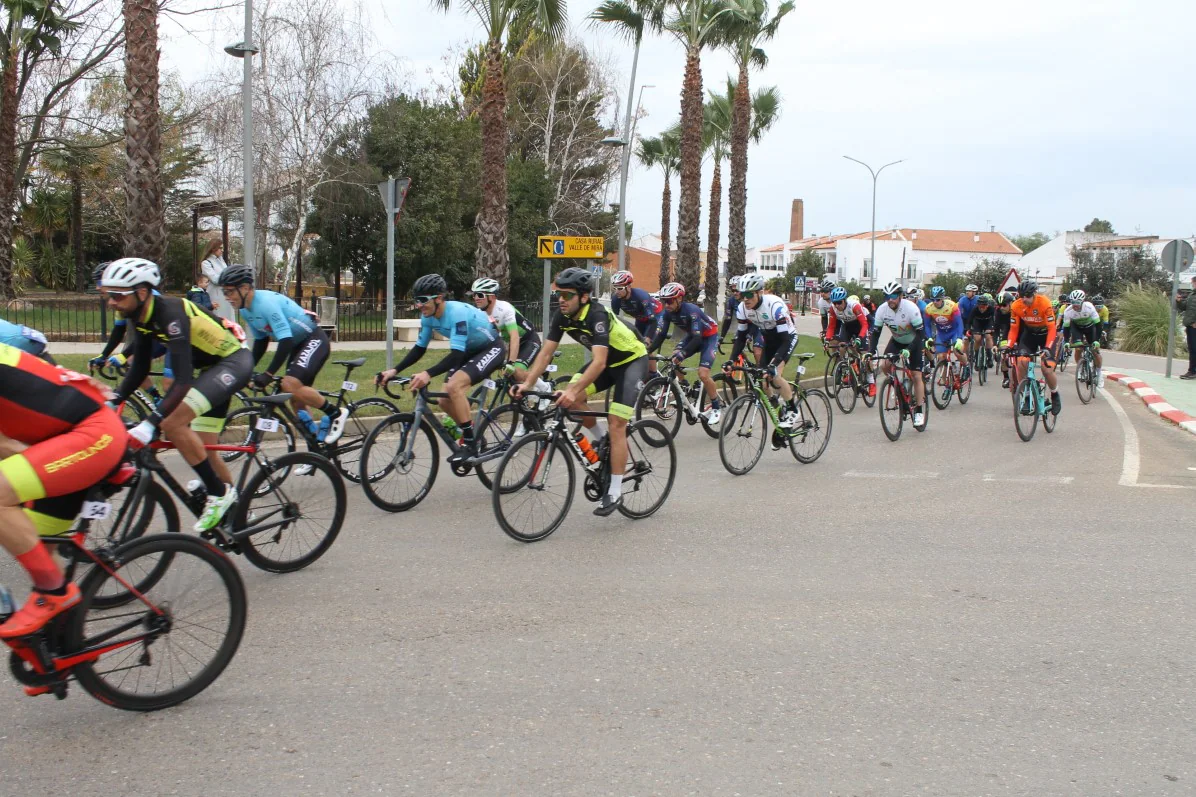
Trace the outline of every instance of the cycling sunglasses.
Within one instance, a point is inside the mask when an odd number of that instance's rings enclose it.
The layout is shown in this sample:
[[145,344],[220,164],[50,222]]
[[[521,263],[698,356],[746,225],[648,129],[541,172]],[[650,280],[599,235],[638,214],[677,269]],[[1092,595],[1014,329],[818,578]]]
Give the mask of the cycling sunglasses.
[[566,291],[554,291],[552,296],[564,301],[570,301],[578,295],[576,292]]
[[430,303],[440,296],[438,295],[430,295],[426,296],[418,296],[414,297],[414,304],[417,306]]
[[473,298],[485,298],[492,294],[485,293],[481,292],[473,292]]
[[739,291],[740,297],[744,299],[751,299],[755,297],[756,293],[755,291]]
[[118,290],[110,288],[106,288],[105,291],[106,296],[110,298],[124,298],[133,294],[136,293],[136,289],[124,290]]

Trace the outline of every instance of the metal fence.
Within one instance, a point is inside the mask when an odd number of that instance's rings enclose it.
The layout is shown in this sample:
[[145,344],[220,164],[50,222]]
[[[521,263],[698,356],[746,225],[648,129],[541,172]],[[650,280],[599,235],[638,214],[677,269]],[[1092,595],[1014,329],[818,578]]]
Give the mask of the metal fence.
[[[386,302],[366,299],[347,299],[338,302],[337,315],[337,340],[341,342],[352,341],[385,341]],[[538,330],[541,326],[543,302],[512,302],[513,306],[523,314]],[[408,299],[395,302],[394,319],[418,319],[421,315]],[[314,312],[319,313],[319,297],[312,297],[305,304]],[[550,309],[557,309],[554,302]]]

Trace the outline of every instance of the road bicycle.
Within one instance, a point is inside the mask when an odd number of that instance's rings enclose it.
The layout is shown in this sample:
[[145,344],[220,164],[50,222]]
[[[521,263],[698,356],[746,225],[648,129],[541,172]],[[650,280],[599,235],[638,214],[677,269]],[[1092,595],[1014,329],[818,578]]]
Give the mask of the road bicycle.
[[[246,620],[247,600],[244,585],[236,567],[224,554],[197,538],[175,534],[153,534],[116,545],[88,546],[90,518],[110,510],[104,494],[94,487],[74,528],[61,536],[41,538],[61,556],[67,578],[79,580],[81,601],[34,634],[5,642],[10,648],[10,671],[30,695],[49,694],[64,700],[71,678],[102,703],[127,711],[152,711],[174,706],[197,695],[215,681],[231,661],[241,642]],[[13,612],[9,590],[0,587],[0,624]],[[122,469],[124,479],[132,469]]]
[[1044,428],[1049,434],[1055,430],[1057,418],[1051,411],[1051,405],[1043,371],[1038,370],[1038,361],[1049,356],[1049,351],[1041,350],[1031,357],[1017,356],[1016,361],[1027,361],[1027,372],[1025,377],[1019,381],[1015,394],[1013,414],[1016,432],[1024,442],[1028,442],[1033,438],[1040,417]]
[[978,342],[974,335],[969,335],[969,348],[968,359],[974,375],[981,386],[986,384],[988,377],[988,373],[993,367],[995,360],[992,347],[984,345],[984,334],[980,334]]
[[[670,357],[653,354],[650,359],[659,363],[658,370],[660,375],[648,380],[640,392],[635,405],[635,419],[639,420],[646,416],[656,418],[674,438],[679,430],[683,416],[690,425],[700,424],[709,437],[715,438],[719,436],[718,424],[711,425],[705,415],[711,405],[705,386],[699,378],[691,383],[686,377],[686,367],[673,361]],[[724,408],[737,398],[737,390],[733,380],[723,373],[712,374],[721,403]]]
[[[523,543],[545,539],[559,527],[569,512],[574,495],[578,466],[584,475],[583,492],[588,501],[597,502],[608,492],[611,473],[610,458],[611,448],[608,434],[592,445],[579,430],[581,419],[607,417],[605,412],[567,410],[557,404],[543,417],[543,428],[517,439],[504,453],[495,471],[491,502],[499,525],[508,536]],[[676,453],[674,439],[662,423],[652,418],[642,418],[627,424],[627,456],[622,483],[622,498],[617,510],[627,518],[640,519],[654,514],[666,501],[676,476]],[[519,401],[527,408],[533,401],[555,398],[553,393],[526,391]]]
[[816,354],[806,353],[795,355],[798,362],[795,379],[791,382],[795,409],[789,411],[789,426],[782,426],[780,403],[776,396],[770,394],[771,382],[766,369],[748,365],[732,366],[732,370],[742,373],[744,378],[744,392],[724,412],[719,435],[719,454],[724,467],[733,475],[744,475],[754,467],[763,453],[766,439],[771,439],[774,450],[787,446],[795,459],[803,463],[812,463],[820,457],[828,445],[832,429],[833,415],[829,398],[819,389],[802,387],[800,380],[806,369],[804,363]]
[[[348,395],[358,389],[358,383],[350,379],[353,370],[365,364],[365,357],[352,360],[334,361],[333,365],[345,366],[345,375],[340,389],[336,391],[318,391],[320,395],[332,401],[337,409],[347,408],[349,413],[342,436],[333,443],[326,443],[313,428],[299,419],[291,405],[279,406],[280,427],[270,433],[269,442],[283,445],[288,453],[296,450],[296,432],[304,442],[308,451],[318,454],[332,461],[345,479],[355,483],[359,480],[361,471],[359,463],[363,443],[371,428],[379,420],[399,411],[393,402],[379,397],[369,397],[353,401],[347,401]],[[239,395],[246,406],[230,412],[220,437],[220,443],[232,446],[244,445],[255,430],[253,425],[261,411],[247,403],[253,394],[242,391]],[[221,457],[227,462],[233,462],[245,455],[239,450],[222,451]],[[274,377],[274,395],[280,390],[281,377]]]
[[[248,440],[241,445],[213,444],[204,449],[245,454],[235,486],[239,498],[217,526],[199,534],[222,550],[240,554],[258,568],[271,572],[292,572],[311,565],[329,549],[341,530],[347,507],[346,487],[338,470],[326,457],[310,452],[287,452],[273,458],[261,443],[265,432],[276,431],[280,422],[276,415],[290,398],[290,393],[246,398],[258,413]],[[197,518],[203,511],[208,494],[201,484],[189,492],[158,459],[157,451],[175,448],[170,442],[159,440],[138,451],[132,460],[137,472],[128,484],[131,491],[106,534],[114,544],[133,539],[147,527],[142,518],[165,516],[168,530],[179,530],[178,514],[169,498],[170,493]]]
[[938,361],[934,368],[929,384],[931,387],[928,391],[936,408],[940,410],[946,410],[955,395],[959,397],[960,404],[965,405],[970,398],[972,388],[971,365],[964,366],[953,356],[949,355],[946,360]]
[[882,427],[885,434],[891,441],[897,441],[901,434],[905,419],[909,418],[914,429],[919,432],[925,432],[929,418],[929,402],[924,402],[922,409],[922,425],[912,424],[915,394],[910,371],[908,350],[903,350],[899,353],[878,355],[892,363],[891,372],[887,374],[879,391],[879,399],[878,403]]
[[847,356],[836,364],[832,376],[832,386],[829,392],[843,414],[850,414],[854,409],[858,399],[862,399],[866,407],[871,408],[876,402],[876,389],[875,382],[869,382],[866,377],[874,372],[870,353],[862,353],[854,342],[847,352]]
[[1076,389],[1081,402],[1086,405],[1090,403],[1095,396],[1099,381],[1095,360],[1094,351],[1100,347],[1099,343],[1074,343],[1065,345],[1070,350],[1082,350],[1081,358],[1077,366],[1075,377]]
[[823,388],[827,395],[831,395],[835,385],[834,374],[836,368],[838,364],[842,359],[840,346],[838,341],[823,339],[822,344],[823,351],[827,358],[824,369],[823,382]]

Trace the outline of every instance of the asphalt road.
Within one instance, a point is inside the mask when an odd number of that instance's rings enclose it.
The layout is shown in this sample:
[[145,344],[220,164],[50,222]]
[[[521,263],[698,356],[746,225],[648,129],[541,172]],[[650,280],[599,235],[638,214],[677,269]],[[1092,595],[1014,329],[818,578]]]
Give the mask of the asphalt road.
[[[580,499],[565,526],[541,544],[520,545],[500,533],[479,482],[442,473],[428,501],[404,515],[385,515],[354,492],[346,528],[329,554],[305,572],[267,575],[238,560],[252,597],[249,626],[237,658],[217,683],[184,706],[151,715],[122,714],[73,689],[68,701],[25,697],[13,682],[0,691],[0,792],[15,795],[503,794],[1184,795],[1196,793],[1196,600],[1193,596],[1196,447],[1191,437],[1153,416],[1117,385],[1087,408],[1079,405],[1068,373],[1058,430],[1025,444],[1014,433],[1007,394],[996,384],[976,389],[970,405],[932,413],[927,432],[886,441],[875,410],[836,416],[831,445],[817,464],[801,466],[785,452],[767,453],[752,474],[733,478],[718,461],[716,443],[691,427],[680,434],[681,470],[673,494],[659,514],[645,521],[594,518]],[[4,560],[0,580],[25,588],[16,566]]]

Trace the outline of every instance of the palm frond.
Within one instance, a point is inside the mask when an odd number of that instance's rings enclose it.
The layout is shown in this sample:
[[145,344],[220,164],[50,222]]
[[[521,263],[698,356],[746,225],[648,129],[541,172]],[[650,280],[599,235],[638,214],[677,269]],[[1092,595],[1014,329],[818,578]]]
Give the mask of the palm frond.
[[642,37],[646,21],[644,15],[630,4],[621,0],[605,0],[588,16],[592,23],[605,23],[611,26],[615,34],[624,38],[633,43],[639,41]]
[[780,116],[781,97],[777,88],[773,86],[760,89],[755,94],[752,101],[751,128],[749,135],[751,140],[758,143],[764,133],[773,126]]

